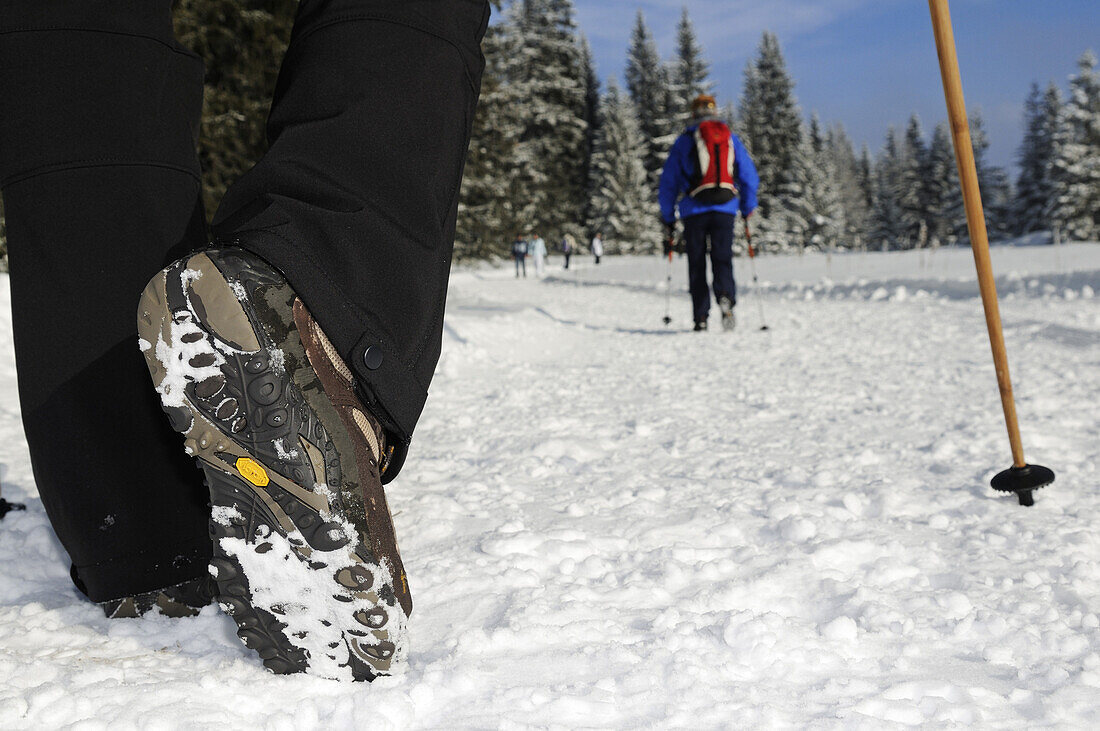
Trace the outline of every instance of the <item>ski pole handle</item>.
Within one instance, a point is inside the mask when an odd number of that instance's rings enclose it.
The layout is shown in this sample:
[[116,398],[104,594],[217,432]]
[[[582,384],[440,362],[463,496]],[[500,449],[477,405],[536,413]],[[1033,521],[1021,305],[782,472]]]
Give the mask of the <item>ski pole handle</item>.
[[750,228],[747,218],[744,221],[744,229],[748,247],[748,255],[751,259],[755,257],[755,253],[754,248],[752,244],[752,237]]

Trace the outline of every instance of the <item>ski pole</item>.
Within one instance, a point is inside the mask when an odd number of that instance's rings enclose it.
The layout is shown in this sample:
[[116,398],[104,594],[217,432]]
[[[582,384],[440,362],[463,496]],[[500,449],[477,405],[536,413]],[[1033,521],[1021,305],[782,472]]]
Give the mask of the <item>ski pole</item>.
[[929,4],[937,50],[973,253],[1000,393],[1013,459],[1013,467],[994,476],[990,484],[995,490],[1017,493],[1020,505],[1033,506],[1033,491],[1054,482],[1055,476],[1050,469],[1025,462],[1014,402],[985,222],[967,114],[964,99],[952,26],[947,0],[929,0]]
[[667,328],[671,322],[671,298],[672,276],[673,250],[672,242],[670,239],[668,247],[667,265],[666,286],[666,310],[663,322]]
[[752,242],[752,236],[747,218],[744,222],[744,229],[747,242],[747,251],[749,258],[754,288],[760,316],[761,324],[760,330],[765,331],[769,329],[766,323],[762,301],[762,294],[760,290],[755,264],[755,251]]

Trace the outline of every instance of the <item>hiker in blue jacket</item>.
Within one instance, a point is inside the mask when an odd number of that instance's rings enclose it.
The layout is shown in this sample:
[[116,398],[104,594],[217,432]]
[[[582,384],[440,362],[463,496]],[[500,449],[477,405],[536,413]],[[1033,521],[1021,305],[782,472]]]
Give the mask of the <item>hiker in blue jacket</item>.
[[733,274],[732,249],[735,222],[738,211],[747,219],[757,206],[758,174],[746,148],[740,140],[717,115],[717,108],[714,96],[700,95],[692,103],[693,121],[672,146],[662,172],[659,188],[659,200],[662,220],[670,239],[675,228],[677,206],[683,226],[689,271],[689,287],[693,302],[693,313],[696,331],[706,330],[710,307],[710,294],[706,274],[706,253],[709,240],[714,295],[722,312],[723,329],[732,330],[734,325],[733,309],[736,303],[736,290]]

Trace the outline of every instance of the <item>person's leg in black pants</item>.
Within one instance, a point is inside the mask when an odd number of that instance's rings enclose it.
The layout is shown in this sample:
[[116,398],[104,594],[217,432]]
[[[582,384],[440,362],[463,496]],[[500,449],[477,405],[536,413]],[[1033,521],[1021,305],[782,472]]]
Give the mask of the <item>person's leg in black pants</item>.
[[383,487],[400,469],[440,352],[443,312],[456,221],[459,185],[483,69],[480,41],[489,19],[485,0],[303,0],[275,92],[268,125],[269,153],[228,191],[214,219],[215,245],[207,252],[182,258],[151,278],[137,310],[149,371],[171,421],[206,474],[213,510],[214,570],[218,599],[238,623],[238,634],[275,673],[310,672],[324,677],[366,680],[391,671],[405,657],[405,622],[413,605]]
[[269,151],[261,161],[226,193],[213,222],[217,240],[254,252],[283,272],[357,377],[366,404],[382,422],[388,438],[403,454],[422,409],[441,348],[443,313],[454,238],[460,182],[483,70],[480,42],[489,21],[489,2],[482,0],[302,0],[279,79],[268,124]]
[[731,305],[736,304],[736,286],[733,273],[733,245],[735,216],[723,213],[711,212],[703,215],[709,219],[707,227],[710,241],[712,274],[713,278],[713,291],[716,301],[728,296]]
[[[200,280],[178,261],[141,288],[160,266],[205,242],[193,143],[202,83],[201,64],[172,41],[168,1],[113,0],[32,3],[0,0],[0,98],[25,100],[13,114],[0,117],[0,172],[10,224],[14,313],[24,414],[37,477],[49,513],[74,561],[77,583],[96,601],[203,575],[209,554],[206,499],[173,438],[157,418],[147,375],[141,373],[133,317],[140,292],[146,328],[154,328],[150,304],[171,308],[162,335],[189,316],[162,295],[169,270],[191,284]],[[399,471],[438,358],[461,175],[483,67],[480,45],[490,10],[485,0],[302,0],[269,119],[270,152],[226,194],[214,221],[220,250],[205,261],[252,276],[271,263],[279,272],[257,275],[267,283],[285,276],[295,292],[294,318],[307,352],[294,360],[295,378],[309,359],[317,378],[352,380],[321,418],[349,417],[362,404],[382,423],[382,440],[364,420],[360,437],[396,448],[358,465],[358,474],[391,480]],[[206,279],[187,291],[195,318],[215,320],[251,295],[240,281]],[[281,672],[305,668],[305,658],[279,619],[234,611],[242,637],[249,641],[261,619],[267,642],[278,634],[280,657],[262,657]],[[368,597],[370,570],[357,566],[328,576],[351,611]],[[259,487],[287,479],[242,456],[229,478],[248,477]],[[403,571],[393,565],[399,585],[371,601],[409,606]],[[263,412],[268,427],[313,417],[296,401],[294,413]],[[214,398],[228,376],[216,375],[199,384]],[[374,627],[377,613],[354,612],[355,626]],[[181,412],[165,400],[174,428],[188,431]],[[152,368],[164,342],[142,342]],[[318,541],[338,541],[342,531],[322,525]],[[219,397],[218,412],[239,408],[237,399]],[[311,467],[328,475],[328,457],[319,454]],[[370,497],[367,521],[386,507]],[[220,589],[237,587],[224,571],[219,574]],[[196,449],[235,450],[220,440]],[[297,495],[312,506],[313,482]],[[214,355],[188,356],[195,369]],[[272,377],[287,378],[288,365],[275,367]],[[337,427],[313,433],[323,443]],[[260,426],[233,415],[241,429]],[[311,572],[329,568],[324,562],[310,561]],[[248,368],[271,366],[253,357]],[[303,458],[293,451],[275,461]],[[371,677],[361,664],[353,676]],[[164,392],[163,372],[153,378]]]
[[206,575],[210,554],[208,497],[197,472],[179,448],[179,439],[166,425],[139,352],[134,317],[137,296],[151,272],[207,240],[201,200],[195,138],[202,97],[202,61],[176,44],[171,29],[170,0],[0,0],[0,180],[8,225],[13,319],[22,414],[37,486],[56,533],[69,554],[76,586],[96,602],[166,587]]
[[683,219],[685,248],[687,252],[689,288],[693,304],[693,318],[695,323],[705,323],[708,319],[710,307],[710,291],[707,280],[706,259],[709,215],[704,213]]

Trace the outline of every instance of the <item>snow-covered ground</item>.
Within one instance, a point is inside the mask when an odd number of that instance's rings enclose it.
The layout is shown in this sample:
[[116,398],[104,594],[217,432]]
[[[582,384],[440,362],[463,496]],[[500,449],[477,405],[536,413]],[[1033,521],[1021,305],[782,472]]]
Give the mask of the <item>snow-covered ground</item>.
[[[389,490],[415,604],[408,673],[364,686],[268,674],[234,636],[234,623],[211,607],[195,619],[108,620],[76,594],[36,493],[19,424],[6,277],[0,278],[0,457],[5,496],[29,503],[0,524],[0,728],[504,728],[896,727],[905,725],[1094,728],[1100,726],[1100,350],[1100,244],[995,249],[1005,328],[1027,455],[1059,473],[1030,510],[988,488],[988,479],[1011,463],[969,250],[757,259],[770,331],[761,333],[752,291],[743,288],[737,332],[692,334],[682,259],[675,262],[673,328],[663,328],[665,263],[657,258],[583,260],[568,273],[552,258],[546,280],[515,280],[509,269],[460,270],[453,279],[444,353],[406,472]],[[738,280],[747,283],[747,262],[738,259]]]

